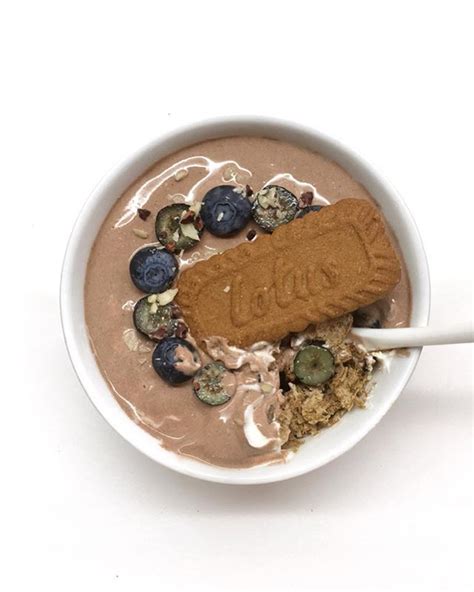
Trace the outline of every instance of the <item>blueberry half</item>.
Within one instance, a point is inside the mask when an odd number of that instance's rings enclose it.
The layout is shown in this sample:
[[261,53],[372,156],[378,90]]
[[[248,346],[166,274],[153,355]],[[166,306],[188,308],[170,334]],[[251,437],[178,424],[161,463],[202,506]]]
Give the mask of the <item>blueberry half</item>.
[[180,322],[176,317],[176,307],[171,304],[161,306],[149,302],[147,295],[136,302],[134,307],[133,316],[134,325],[137,330],[148,337],[153,340],[158,341],[166,337],[176,336],[180,328]]
[[[155,227],[156,235],[158,240],[168,251],[173,252],[189,249],[197,244],[199,239],[184,235],[181,223],[193,224],[198,238],[202,233],[202,223],[199,217],[195,218],[194,213],[190,211],[190,206],[183,204],[171,204],[161,209],[158,213],[156,218]],[[189,221],[185,220],[187,215]]]
[[297,198],[289,191],[283,187],[275,185],[268,185],[256,193],[252,208],[252,214],[255,221],[262,229],[268,232],[272,232],[279,226],[287,223],[293,220],[297,212],[299,207]]
[[201,365],[199,354],[192,344],[183,339],[175,337],[170,337],[162,340],[156,347],[152,355],[152,364],[154,369],[163,380],[173,385],[178,385],[192,378],[199,369]]
[[228,236],[236,233],[243,229],[249,221],[251,217],[251,205],[247,197],[240,192],[236,187],[228,185],[221,185],[214,188],[207,192],[203,200],[200,215],[206,228],[213,234],[217,236]]
[[334,358],[330,351],[326,348],[318,345],[311,344],[301,348],[295,357],[293,368],[295,375],[299,381],[308,386],[315,386],[324,383],[332,377],[335,371],[335,363]]
[[175,256],[162,249],[153,246],[149,246],[141,249],[134,254],[130,262],[129,269],[132,281],[139,290],[146,293],[159,293],[164,291],[170,286],[177,274],[178,270],[178,263]]
[[202,367],[195,376],[192,384],[195,395],[203,402],[209,405],[214,406],[220,405],[229,401],[236,387],[232,385],[232,375],[221,362],[211,362]]

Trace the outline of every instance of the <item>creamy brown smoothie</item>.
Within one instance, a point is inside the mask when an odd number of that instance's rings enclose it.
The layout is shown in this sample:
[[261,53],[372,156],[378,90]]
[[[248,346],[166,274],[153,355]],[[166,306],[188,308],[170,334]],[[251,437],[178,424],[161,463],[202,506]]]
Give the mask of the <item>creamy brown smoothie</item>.
[[[228,183],[244,190],[247,185],[256,191],[268,185],[280,185],[297,196],[312,194],[314,204],[328,205],[348,197],[373,201],[368,192],[337,164],[316,153],[285,142],[257,137],[229,137],[204,142],[188,147],[160,160],[120,196],[101,227],[89,259],[85,289],[85,311],[90,340],[99,367],[118,402],[131,419],[159,440],[163,447],[209,464],[239,468],[284,461],[290,455],[290,448],[281,447],[289,437],[290,443],[335,422],[354,405],[364,406],[370,375],[375,360],[347,341],[352,321],[351,315],[325,327],[313,329],[279,344],[259,343],[244,350],[231,346],[218,336],[208,340],[205,348],[199,347],[199,363],[182,352],[182,368],[192,376],[200,364],[219,359],[228,370],[225,378],[230,400],[221,405],[208,406],[195,396],[189,382],[176,386],[168,385],[155,371],[150,360],[156,344],[135,329],[132,318],[134,304],[145,295],[132,284],[129,273],[129,260],[136,250],[156,242],[155,219],[160,208],[175,203],[196,204],[214,187]],[[291,365],[297,348],[307,335],[319,339],[326,329],[328,344],[333,339],[335,361],[344,369],[336,373],[332,390],[299,391],[290,385],[283,388],[279,372]],[[409,324],[411,303],[409,283],[401,255],[402,279],[393,291],[381,301],[354,314],[355,319],[371,320],[374,326],[399,327]],[[253,220],[240,232],[229,238],[220,238],[205,230],[197,246],[176,255],[181,270],[243,242],[255,241],[263,231]],[[351,379],[353,400],[344,403],[348,386]],[[138,208],[152,212],[148,217],[137,215]],[[191,334],[185,338],[195,344]],[[289,393],[286,399],[281,388]]]

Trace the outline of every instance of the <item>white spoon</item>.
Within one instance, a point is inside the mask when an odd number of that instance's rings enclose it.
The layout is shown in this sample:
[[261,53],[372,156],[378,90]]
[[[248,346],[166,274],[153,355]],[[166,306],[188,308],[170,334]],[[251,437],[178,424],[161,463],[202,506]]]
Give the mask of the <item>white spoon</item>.
[[462,343],[470,343],[474,342],[474,332],[473,328],[455,328],[409,327],[407,328],[373,329],[367,328],[352,328],[352,334],[357,337],[368,351],[377,351],[398,348],[432,345],[457,344]]

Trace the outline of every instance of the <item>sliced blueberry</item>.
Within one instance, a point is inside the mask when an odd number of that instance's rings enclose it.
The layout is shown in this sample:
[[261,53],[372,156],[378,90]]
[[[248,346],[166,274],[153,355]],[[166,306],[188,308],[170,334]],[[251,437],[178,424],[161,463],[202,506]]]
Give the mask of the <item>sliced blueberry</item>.
[[229,401],[235,389],[235,380],[232,373],[220,362],[212,362],[205,365],[195,376],[192,384],[195,395],[203,402],[213,406],[220,405]]
[[141,249],[134,254],[130,262],[129,269],[132,281],[138,289],[146,293],[159,293],[164,291],[170,286],[177,274],[178,270],[178,262],[174,256],[166,251],[157,247],[149,246]]
[[135,305],[133,313],[133,318],[134,324],[137,330],[151,339],[156,341],[160,341],[166,337],[182,336],[182,332],[185,327],[184,323],[176,318],[177,314],[177,307],[172,304],[161,306],[148,300],[152,297],[145,296],[138,301]]
[[311,344],[301,348],[295,357],[293,367],[294,373],[298,380],[304,384],[310,386],[315,386],[324,383],[332,377],[335,371],[335,366],[334,357],[328,349],[320,346]]
[[162,379],[170,384],[175,385],[180,384],[192,378],[199,369],[201,365],[199,354],[192,344],[185,340],[177,337],[169,337],[162,340],[156,347],[152,356],[152,364],[154,369]]
[[251,205],[247,197],[235,187],[230,185],[221,185],[214,188],[207,192],[203,199],[200,214],[206,228],[213,234],[217,236],[228,236],[236,233],[243,229],[251,218]]
[[296,218],[301,218],[312,212],[317,212],[321,210],[324,206],[320,205],[313,205],[309,206],[306,206],[300,209],[297,213],[295,217]]
[[255,221],[262,229],[268,232],[272,232],[279,226],[293,220],[298,210],[298,200],[291,192],[284,188],[276,185],[268,185],[261,190],[256,194],[252,209],[252,214]]
[[[155,230],[158,241],[168,250],[172,252],[189,249],[198,242],[203,229],[202,221],[200,217],[195,215],[188,205],[184,204],[172,204],[163,208],[158,212],[155,223]],[[195,231],[190,227],[191,231],[186,234],[182,224],[191,224]],[[196,234],[194,238],[189,234]]]

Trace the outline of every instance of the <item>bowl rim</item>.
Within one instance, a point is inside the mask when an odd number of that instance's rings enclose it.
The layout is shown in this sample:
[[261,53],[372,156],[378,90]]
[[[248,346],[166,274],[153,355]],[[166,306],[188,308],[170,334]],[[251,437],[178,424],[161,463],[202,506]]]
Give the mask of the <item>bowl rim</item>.
[[[209,130],[210,137],[212,128],[253,125],[285,129],[299,135],[309,136],[333,149],[344,156],[357,167],[365,171],[379,183],[397,206],[413,240],[416,244],[418,263],[422,271],[421,281],[424,287],[424,296],[418,316],[421,324],[428,324],[431,301],[431,290],[427,257],[417,225],[403,199],[389,182],[368,162],[349,146],[311,126],[289,120],[256,115],[241,115],[211,118],[173,128],[133,151],[105,174],[88,197],[81,209],[72,228],[65,251],[61,272],[59,301],[61,324],[67,351],[77,378],[90,401],[107,423],[130,444],[151,459],[166,467],[185,475],[208,481],[226,484],[261,484],[281,481],[305,474],[325,465],[349,450],[372,430],[398,398],[408,382],[417,364],[422,348],[412,348],[404,378],[396,388],[392,399],[381,413],[357,430],[321,462],[307,463],[306,467],[292,468],[291,462],[272,465],[267,475],[256,475],[253,469],[230,469],[207,464],[180,456],[159,446],[159,450],[166,453],[154,455],[147,449],[131,438],[131,434],[125,428],[125,422],[118,422],[112,419],[90,385],[80,349],[77,343],[72,320],[73,290],[69,288],[73,279],[69,272],[77,249],[77,244],[84,230],[87,218],[96,207],[109,184],[120,176],[127,169],[138,163],[160,146],[189,133]],[[122,412],[127,422],[134,424],[127,414]],[[213,137],[223,137],[224,133]]]

